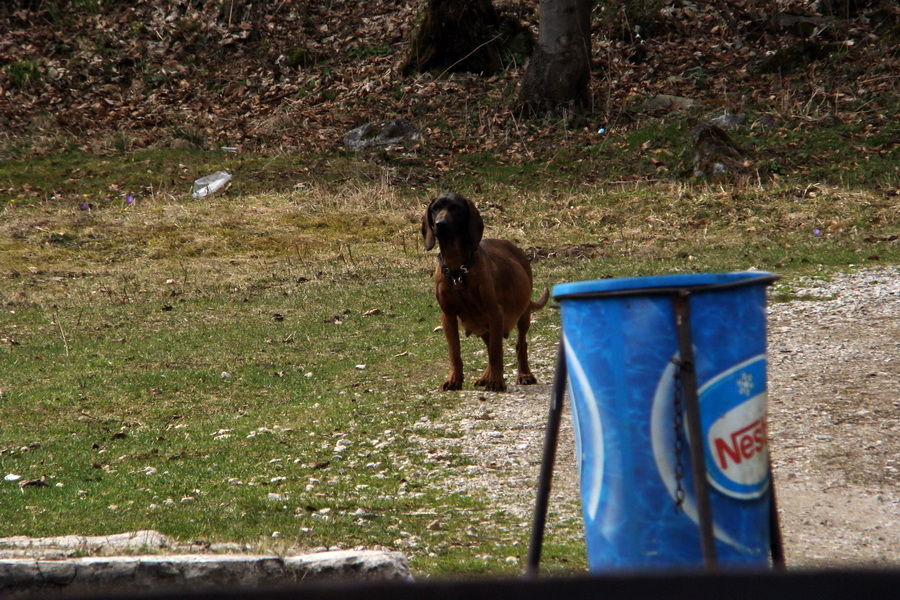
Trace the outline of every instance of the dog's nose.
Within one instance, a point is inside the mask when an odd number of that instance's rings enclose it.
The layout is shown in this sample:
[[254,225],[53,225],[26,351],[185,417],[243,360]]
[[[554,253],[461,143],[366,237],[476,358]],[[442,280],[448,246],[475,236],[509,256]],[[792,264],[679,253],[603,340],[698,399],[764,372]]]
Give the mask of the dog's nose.
[[450,223],[448,219],[444,218],[440,218],[434,221],[434,231],[436,235],[440,236],[445,233],[449,232]]

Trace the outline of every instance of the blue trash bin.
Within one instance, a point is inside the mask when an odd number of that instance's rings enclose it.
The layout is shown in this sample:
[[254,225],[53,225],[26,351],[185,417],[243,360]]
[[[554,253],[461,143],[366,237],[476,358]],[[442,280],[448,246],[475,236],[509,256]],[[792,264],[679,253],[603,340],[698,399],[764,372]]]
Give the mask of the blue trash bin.
[[554,286],[553,296],[561,305],[563,338],[577,448],[588,558],[592,572],[626,569],[691,567],[703,565],[697,502],[690,459],[673,297],[687,293],[696,384],[716,553],[719,565],[756,567],[770,565],[770,475],[766,436],[766,286],[778,278],[768,272],[659,276],[570,283]]

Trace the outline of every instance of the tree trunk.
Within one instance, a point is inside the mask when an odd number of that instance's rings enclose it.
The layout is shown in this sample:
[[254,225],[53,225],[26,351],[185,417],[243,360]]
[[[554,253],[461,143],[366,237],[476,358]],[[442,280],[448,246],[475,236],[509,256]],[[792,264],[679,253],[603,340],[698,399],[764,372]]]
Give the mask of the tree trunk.
[[501,69],[500,51],[502,43],[498,35],[500,20],[491,0],[427,0],[422,22],[413,35],[409,53],[401,68],[403,73],[422,72],[435,69],[454,72],[493,73]]
[[557,112],[587,105],[589,97],[590,65],[591,46],[590,41],[590,28],[591,0],[539,0],[540,18],[538,41],[525,73],[521,96],[523,107],[533,113]]

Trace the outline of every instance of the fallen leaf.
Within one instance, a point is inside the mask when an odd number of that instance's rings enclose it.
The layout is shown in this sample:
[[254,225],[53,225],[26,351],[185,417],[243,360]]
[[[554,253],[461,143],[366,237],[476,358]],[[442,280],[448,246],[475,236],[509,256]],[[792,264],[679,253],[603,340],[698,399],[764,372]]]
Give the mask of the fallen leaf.
[[49,487],[45,477],[39,479],[35,479],[20,481],[18,485],[19,485],[20,489],[24,489],[26,487]]

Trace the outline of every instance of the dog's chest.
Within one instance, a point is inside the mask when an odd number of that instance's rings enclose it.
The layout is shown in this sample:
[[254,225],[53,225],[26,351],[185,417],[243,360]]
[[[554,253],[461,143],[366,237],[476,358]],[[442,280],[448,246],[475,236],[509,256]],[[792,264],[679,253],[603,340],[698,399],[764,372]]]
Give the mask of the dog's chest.
[[471,291],[464,286],[456,285],[451,285],[439,290],[437,296],[439,303],[443,312],[457,317],[464,330],[466,337],[473,334],[480,336],[488,332],[491,318],[483,308],[481,302],[473,301]]

